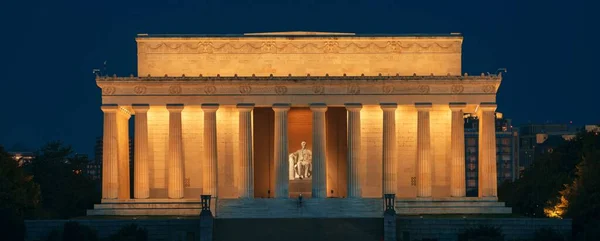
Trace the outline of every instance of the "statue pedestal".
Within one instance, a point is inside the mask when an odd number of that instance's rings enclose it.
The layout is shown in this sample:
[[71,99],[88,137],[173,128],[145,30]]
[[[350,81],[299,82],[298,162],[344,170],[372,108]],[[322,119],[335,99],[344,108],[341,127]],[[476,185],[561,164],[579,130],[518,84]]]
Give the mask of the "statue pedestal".
[[290,180],[289,183],[289,193],[291,198],[297,198],[301,193],[304,198],[309,198],[313,195],[311,195],[312,181],[311,179],[304,179],[302,180]]

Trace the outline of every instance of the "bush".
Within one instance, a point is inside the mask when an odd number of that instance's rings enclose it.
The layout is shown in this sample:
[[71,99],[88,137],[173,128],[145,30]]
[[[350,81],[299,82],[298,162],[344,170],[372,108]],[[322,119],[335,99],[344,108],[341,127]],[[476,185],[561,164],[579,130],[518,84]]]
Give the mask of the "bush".
[[534,241],[564,241],[565,239],[562,234],[555,230],[551,228],[540,228],[542,229],[537,230],[534,235]]
[[504,237],[499,227],[482,226],[474,228],[469,228],[464,231],[458,235],[458,241],[503,241]]
[[121,228],[118,232],[112,235],[111,236],[109,240],[114,241],[146,241],[147,239],[147,232],[144,228],[140,227],[139,227],[135,224],[131,224]]
[[84,225],[80,225],[80,224],[76,222],[71,221],[66,223],[65,224],[63,229],[62,238],[63,241],[98,241],[97,235],[96,231],[89,227]]

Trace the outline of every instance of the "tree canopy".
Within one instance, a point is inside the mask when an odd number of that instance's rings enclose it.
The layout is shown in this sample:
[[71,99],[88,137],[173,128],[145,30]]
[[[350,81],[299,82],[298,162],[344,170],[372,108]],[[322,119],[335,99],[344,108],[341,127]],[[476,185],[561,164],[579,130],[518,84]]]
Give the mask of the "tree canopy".
[[597,225],[600,215],[600,137],[597,133],[589,132],[581,132],[573,140],[565,141],[552,152],[535,157],[534,163],[523,172],[517,181],[504,183],[499,189],[499,199],[512,207],[514,212],[527,216],[538,217],[545,217],[572,218],[574,223],[574,232],[577,233],[585,230],[586,234],[595,230],[592,226],[585,227],[589,225]]

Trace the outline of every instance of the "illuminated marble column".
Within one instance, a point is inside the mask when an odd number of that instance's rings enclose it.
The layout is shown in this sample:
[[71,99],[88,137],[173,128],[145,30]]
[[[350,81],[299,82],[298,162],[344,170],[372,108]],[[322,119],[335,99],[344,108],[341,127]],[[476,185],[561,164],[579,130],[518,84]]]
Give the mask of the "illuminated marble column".
[[383,111],[383,158],[383,194],[396,194],[397,186],[396,143],[395,112],[397,108],[397,103],[382,103],[380,106]]
[[417,129],[417,197],[431,197],[432,193],[432,167],[431,163],[432,159],[430,132],[430,110],[432,107],[432,103],[416,103],[415,106],[418,112]]
[[252,111],[254,107],[254,104],[238,104],[237,107],[239,114],[239,150],[240,166],[238,190],[240,198],[254,198],[254,177],[253,152],[252,116]]
[[210,195],[214,198],[218,197],[218,185],[217,181],[218,176],[217,141],[217,126],[216,113],[219,107],[219,104],[202,104],[201,107],[204,113],[204,161],[204,176],[203,191],[204,195]]
[[274,166],[275,172],[275,198],[289,198],[289,180],[288,145],[288,112],[290,108],[290,104],[274,104],[272,107],[275,113],[274,128],[274,154],[275,162]]
[[348,177],[347,188],[348,198],[357,198],[361,197],[361,189],[359,171],[359,166],[361,150],[361,137],[360,112],[362,108],[362,104],[353,103],[349,103],[345,105],[348,113],[347,128],[347,143]]
[[313,114],[313,121],[312,125],[313,133],[313,138],[312,142],[313,146],[312,155],[312,198],[327,198],[327,189],[326,156],[326,119],[325,114],[327,110],[327,106],[324,104],[311,104],[310,108]]
[[497,197],[497,187],[496,146],[495,123],[495,111],[497,106],[496,103],[481,103],[478,108],[479,126],[479,159],[478,157],[479,165],[479,197]]
[[184,108],[183,104],[167,104],[167,109],[169,112],[169,125],[167,161],[168,179],[168,197],[172,199],[184,198],[184,167],[182,137],[182,118],[181,113]]
[[466,197],[465,174],[465,161],[464,124],[463,111],[466,106],[466,103],[450,103],[451,115],[451,177],[450,175],[451,183],[451,197]]
[[101,108],[104,113],[103,142],[102,169],[102,199],[117,199],[119,186],[118,177],[118,142],[117,119],[117,112],[119,107],[115,104],[104,104]]
[[149,163],[148,154],[149,150],[148,145],[148,121],[147,113],[149,109],[149,104],[133,104],[132,107],[135,114],[135,123],[134,130],[135,128],[134,149],[134,198],[139,199],[149,198],[149,185],[150,181],[149,176]]
[[130,164],[129,125],[129,121],[131,114],[128,110],[120,106],[116,116],[117,120],[118,142],[118,175],[119,189],[118,193],[119,199],[125,200],[131,198],[130,187]]

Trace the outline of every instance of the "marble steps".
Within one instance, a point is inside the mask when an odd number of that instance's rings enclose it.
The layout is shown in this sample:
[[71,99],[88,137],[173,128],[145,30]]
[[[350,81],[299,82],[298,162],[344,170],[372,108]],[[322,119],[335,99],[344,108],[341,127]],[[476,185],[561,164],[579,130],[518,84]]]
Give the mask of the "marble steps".
[[504,202],[470,201],[396,201],[396,208],[409,208],[430,207],[504,207],[505,203]]
[[192,208],[175,208],[177,209],[169,208],[132,208],[130,209],[93,209],[87,210],[87,215],[90,216],[198,216],[201,210]]
[[201,209],[201,203],[138,203],[134,204],[124,203],[113,203],[109,204],[95,204],[93,209]]
[[503,207],[492,206],[488,207],[424,207],[396,208],[397,214],[402,215],[408,215],[431,214],[508,214],[512,213],[512,208],[508,207]]
[[360,200],[344,199],[304,199],[302,205],[298,206],[297,199],[276,199],[230,200],[224,200],[218,201],[217,214],[217,218],[290,218],[313,217],[333,218],[350,217],[382,217],[382,203],[381,199],[364,199]]

